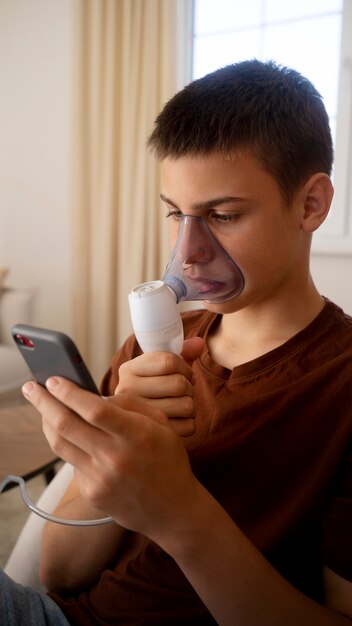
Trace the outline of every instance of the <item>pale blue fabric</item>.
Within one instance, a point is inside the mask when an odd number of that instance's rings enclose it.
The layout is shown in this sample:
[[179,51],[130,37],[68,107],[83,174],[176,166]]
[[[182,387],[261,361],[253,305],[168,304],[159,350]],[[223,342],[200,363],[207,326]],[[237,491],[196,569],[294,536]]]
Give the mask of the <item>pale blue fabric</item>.
[[37,592],[29,588],[16,583],[10,578],[0,568],[0,624],[4,626],[70,626],[65,616],[61,610],[52,599],[42,593]]

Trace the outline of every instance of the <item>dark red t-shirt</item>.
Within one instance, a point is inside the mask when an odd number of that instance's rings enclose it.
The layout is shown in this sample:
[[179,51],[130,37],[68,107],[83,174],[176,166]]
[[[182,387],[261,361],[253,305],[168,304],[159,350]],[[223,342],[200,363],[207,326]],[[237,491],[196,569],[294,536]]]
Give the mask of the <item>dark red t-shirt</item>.
[[[352,319],[328,301],[323,310],[311,324],[283,345],[254,360],[229,370],[214,362],[206,348],[194,365],[197,408],[196,433],[184,441],[194,472],[201,482],[222,505],[245,534],[285,578],[309,597],[323,602],[322,568],[324,563],[341,576],[352,582]],[[214,621],[173,560],[155,544],[143,536],[131,532],[115,565],[103,573],[96,586],[74,599],[66,599],[53,595],[71,623],[81,626],[106,625],[160,626],[211,625]],[[203,310],[183,314],[185,336],[206,336],[221,321],[219,316]],[[130,337],[114,358],[111,369],[103,379],[103,395],[112,395],[118,380],[118,370],[121,363],[141,353],[134,339]]]

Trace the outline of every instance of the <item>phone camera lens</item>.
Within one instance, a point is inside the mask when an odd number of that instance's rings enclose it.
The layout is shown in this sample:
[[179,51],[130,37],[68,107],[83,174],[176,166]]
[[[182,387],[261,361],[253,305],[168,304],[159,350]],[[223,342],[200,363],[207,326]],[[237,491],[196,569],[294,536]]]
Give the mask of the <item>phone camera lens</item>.
[[27,337],[20,334],[16,334],[15,339],[17,343],[28,348],[29,348],[33,349],[35,346],[33,341]]

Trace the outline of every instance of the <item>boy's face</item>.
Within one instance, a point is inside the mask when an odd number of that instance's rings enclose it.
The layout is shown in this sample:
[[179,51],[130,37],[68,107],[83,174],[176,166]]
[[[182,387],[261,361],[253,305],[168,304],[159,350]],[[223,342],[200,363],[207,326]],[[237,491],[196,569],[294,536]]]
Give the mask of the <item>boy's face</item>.
[[301,228],[305,205],[298,193],[289,208],[283,201],[277,182],[261,165],[255,157],[248,153],[243,153],[228,161],[216,153],[206,156],[165,159],[162,164],[163,182],[161,196],[168,210],[171,227],[171,245],[175,244],[179,223],[176,218],[183,214],[200,216],[206,219],[217,240],[238,265],[244,276],[244,288],[240,295],[222,304],[206,304],[206,308],[223,313],[233,312],[255,303],[263,303],[299,293],[303,283],[307,278],[310,237]]

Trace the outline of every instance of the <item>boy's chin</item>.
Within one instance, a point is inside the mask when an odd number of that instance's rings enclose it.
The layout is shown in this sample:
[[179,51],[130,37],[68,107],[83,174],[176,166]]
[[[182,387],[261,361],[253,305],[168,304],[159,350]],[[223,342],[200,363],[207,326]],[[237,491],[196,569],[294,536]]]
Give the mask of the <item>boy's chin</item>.
[[222,303],[217,303],[206,301],[199,302],[200,305],[208,311],[220,314],[226,314],[233,313],[243,308],[238,300],[238,296],[234,298]]

